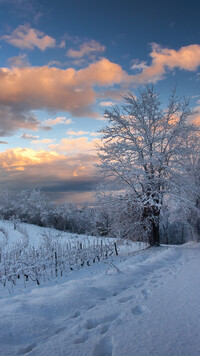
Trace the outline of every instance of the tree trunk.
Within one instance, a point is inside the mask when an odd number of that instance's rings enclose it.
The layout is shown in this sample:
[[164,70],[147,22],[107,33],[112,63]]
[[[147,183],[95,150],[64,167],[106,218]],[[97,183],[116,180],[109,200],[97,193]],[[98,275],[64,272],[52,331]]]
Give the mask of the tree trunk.
[[149,242],[150,246],[159,246],[160,242],[159,225],[159,219],[157,216],[156,219],[152,221],[152,227],[150,233]]

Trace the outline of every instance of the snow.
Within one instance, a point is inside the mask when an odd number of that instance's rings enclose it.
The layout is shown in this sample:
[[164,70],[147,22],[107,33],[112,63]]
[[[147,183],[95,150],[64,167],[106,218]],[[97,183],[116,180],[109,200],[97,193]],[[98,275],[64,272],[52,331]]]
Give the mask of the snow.
[[[134,252],[130,249],[120,255],[71,272],[65,278],[57,281],[49,281],[38,286],[32,286],[20,292],[0,297],[0,354],[4,356],[25,354],[37,356],[43,355],[76,356],[121,356],[125,355],[150,356],[176,356],[181,355],[196,356],[200,354],[200,309],[199,305],[200,293],[199,273],[200,267],[200,249],[199,244],[188,244],[181,246],[164,246],[138,251],[139,247],[136,243]],[[26,225],[29,236],[32,228],[33,235],[40,238],[41,228]],[[9,230],[8,222],[3,226]]]

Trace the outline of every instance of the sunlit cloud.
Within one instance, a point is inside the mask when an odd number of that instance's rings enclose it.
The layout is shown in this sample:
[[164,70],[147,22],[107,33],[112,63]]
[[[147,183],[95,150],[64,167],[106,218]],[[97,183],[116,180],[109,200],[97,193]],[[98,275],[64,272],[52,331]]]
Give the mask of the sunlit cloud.
[[55,151],[59,153],[70,155],[70,156],[83,153],[89,155],[96,155],[96,145],[100,143],[100,140],[97,138],[90,140],[86,137],[80,137],[76,138],[64,138],[59,142],[61,143],[49,145],[49,149]]
[[69,131],[65,132],[69,135],[74,136],[80,136],[87,135],[91,132],[87,131],[83,131],[79,130],[81,131]]
[[91,136],[95,137],[99,137],[101,134],[98,132],[91,132],[90,135]]
[[150,81],[157,81],[162,79],[164,74],[169,70],[171,71],[177,68],[183,70],[192,71],[196,71],[200,65],[200,45],[196,44],[181,47],[177,52],[176,50],[167,48],[163,48],[159,45],[153,42],[152,47],[152,51],[149,56],[152,58],[152,62],[150,66],[144,66],[144,61],[136,65],[140,65],[144,67],[142,72],[133,76],[131,76],[130,81],[138,83],[144,83]]
[[67,56],[73,58],[81,58],[89,55],[92,54],[105,51],[105,46],[102,45],[98,42],[94,40],[90,40],[90,41],[85,42],[80,45],[78,50],[75,50],[70,48],[67,52]]
[[51,37],[36,29],[30,27],[29,25],[25,24],[26,25],[21,25],[11,32],[11,34],[2,36],[1,38],[10,44],[21,49],[30,49],[38,48],[43,51],[47,48],[50,47],[54,47],[56,44],[55,40]]
[[97,161],[96,155],[94,155],[83,153],[78,153],[72,157],[61,154],[54,151],[36,150],[25,148],[26,149],[17,148],[13,149],[8,149],[1,153],[0,154],[0,167],[1,185],[6,189],[19,190],[33,188],[40,188],[52,194],[53,198],[57,198],[59,194],[66,194],[70,192],[76,195],[81,193],[91,197],[91,193],[99,182],[99,178],[94,177],[94,165]]
[[37,140],[34,139],[31,143],[36,145],[45,144],[49,144],[55,141],[55,139],[49,139],[45,138],[43,139],[39,139],[41,140],[35,139]]
[[114,105],[115,104],[111,101],[103,101],[99,103],[100,106],[105,107],[109,107]]
[[127,79],[127,74],[118,64],[110,62],[108,59],[104,58],[99,61],[91,64],[87,67],[77,71],[73,68],[63,69],[45,66],[41,67],[15,68],[9,69],[5,68],[1,68],[0,73],[1,78],[0,83],[0,104],[14,105],[20,103],[21,107],[25,107],[31,109],[38,109],[59,110],[68,111],[74,116],[83,116],[96,117],[99,115],[93,111],[92,105],[95,103],[97,94],[95,86],[111,86],[115,84],[119,84]]
[[[103,120],[102,115],[94,110],[94,104],[101,99],[100,106],[107,106],[112,103],[112,99],[120,101],[128,89],[147,82],[161,80],[166,73],[177,68],[184,70],[193,71],[198,70],[200,63],[200,45],[192,45],[183,47],[177,51],[166,48],[162,48],[158,45],[154,44],[150,55],[152,59],[152,63],[145,67],[143,61],[141,65],[141,72],[137,74],[131,75],[124,71],[121,66],[104,58],[85,67],[79,70],[72,68],[62,69],[54,67],[44,66],[40,67],[6,68],[0,68],[0,74],[1,78],[0,83],[0,136],[10,135],[18,129],[34,129],[50,130],[54,125],[61,124],[71,124],[71,119],[64,117],[50,118],[40,123],[31,112],[31,110],[40,110],[45,109],[49,111],[53,111],[58,110],[67,112],[74,117],[88,117]],[[139,62],[135,65],[139,66]]]
[[0,153],[0,163],[1,167],[2,167],[9,171],[12,170],[24,170],[26,166],[38,164],[37,165],[50,162],[57,160],[59,156],[58,153],[51,151],[52,152],[42,150],[36,151],[32,149],[18,147],[18,148],[11,149],[7,149],[6,151]]
[[43,122],[44,125],[47,126],[54,126],[60,124],[68,125],[72,123],[72,119],[71,118],[67,119],[66,117],[57,117],[54,119],[48,119],[44,121]]

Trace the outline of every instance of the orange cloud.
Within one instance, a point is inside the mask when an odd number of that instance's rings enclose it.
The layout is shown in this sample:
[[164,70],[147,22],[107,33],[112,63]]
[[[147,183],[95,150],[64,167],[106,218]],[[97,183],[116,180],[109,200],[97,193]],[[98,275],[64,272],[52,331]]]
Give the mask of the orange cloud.
[[66,138],[62,139],[60,143],[59,144],[55,144],[49,145],[49,148],[54,151],[64,154],[72,156],[73,155],[79,154],[96,155],[96,145],[100,143],[100,141],[98,138],[92,139],[90,142],[87,137],[79,137],[77,138],[69,138],[71,139]]
[[152,44],[152,51],[149,56],[152,58],[152,62],[150,66],[146,66],[145,62],[141,62],[141,67],[138,62],[136,67],[143,69],[141,73],[131,76],[130,81],[138,83],[144,83],[148,81],[156,81],[160,80],[167,70],[172,70],[175,68],[183,69],[184,70],[193,71],[197,70],[200,65],[200,45],[195,44],[181,47],[178,51],[166,48],[163,48],[157,44]]
[[0,38],[4,39],[7,42],[18,48],[22,49],[25,48],[30,49],[34,49],[34,47],[36,47],[43,51],[47,48],[50,47],[54,47],[56,43],[54,39],[51,37],[36,29],[32,28],[28,25],[20,25],[9,35],[5,35]]
[[12,149],[8,149],[5,151],[0,153],[0,165],[7,170],[24,170],[25,167],[31,165],[39,165],[45,162],[46,163],[54,161],[58,159],[59,155],[55,152],[50,152],[42,150],[38,151],[36,151],[32,149],[24,148],[18,148],[20,147]]
[[[19,128],[34,129],[38,129],[39,123],[29,110],[36,109],[59,110],[70,112],[72,116],[81,117],[93,117],[97,119],[102,119],[98,113],[94,112],[93,105],[97,99],[101,99],[105,103],[110,104],[109,99],[114,98],[120,101],[120,94],[124,94],[125,88],[147,82],[160,80],[167,71],[176,68],[191,71],[197,70],[200,63],[200,45],[195,44],[183,47],[177,51],[172,49],[164,48],[164,49],[154,43],[151,55],[152,63],[148,66],[137,64],[137,69],[140,68],[141,72],[134,75],[128,75],[119,65],[104,58],[79,70],[72,68],[62,69],[54,67],[44,66],[40,67],[6,68],[0,68],[0,115],[1,125],[0,136],[6,136],[11,134]],[[59,123],[70,123],[62,118],[49,119],[46,126],[40,126],[41,129],[50,129],[50,126]],[[118,88],[123,86],[123,91]],[[116,91],[116,83],[118,86]]]
[[85,154],[78,153],[70,157],[58,153],[54,151],[36,150],[25,148],[13,148],[0,153],[0,178],[1,186],[5,189],[17,190],[33,188],[41,188],[48,192],[56,199],[67,194],[72,193],[76,196],[82,192],[83,196],[90,195],[98,183],[98,178],[94,178],[94,165],[97,161],[97,156],[90,154],[83,153]]
[[34,109],[39,109],[46,108],[54,110],[56,109],[69,111],[74,115],[82,115],[91,112],[90,106],[95,102],[96,94],[93,88],[94,85],[102,86],[108,86],[122,82],[126,75],[120,66],[104,58],[97,62],[89,65],[88,67],[78,71],[72,68],[64,70],[49,66],[39,67],[15,68],[10,69],[2,68],[0,71],[1,80],[0,81],[0,103],[10,105],[21,103],[27,107]]

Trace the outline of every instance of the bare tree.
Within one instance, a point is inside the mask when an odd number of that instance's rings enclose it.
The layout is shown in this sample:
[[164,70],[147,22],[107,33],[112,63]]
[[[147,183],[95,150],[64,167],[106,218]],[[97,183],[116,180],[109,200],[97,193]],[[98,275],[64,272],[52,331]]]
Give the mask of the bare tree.
[[131,92],[124,97],[125,103],[122,107],[114,106],[110,109],[105,109],[105,116],[108,121],[108,125],[100,131],[102,134],[102,145],[99,146],[99,152],[100,164],[97,166],[99,170],[108,181],[115,182],[120,190],[131,196],[133,204],[142,207],[142,221],[148,221],[150,226],[149,241],[151,245],[159,244],[159,218],[165,195],[173,194],[175,196],[181,196],[181,192],[186,184],[188,177],[187,160],[193,149],[195,142],[194,137],[199,136],[199,129],[194,125],[189,123],[188,119],[192,112],[189,106],[189,101],[184,98],[182,102],[176,97],[175,90],[169,98],[167,109],[163,109],[159,100],[159,95],[155,92],[153,87],[148,86],[143,90],[139,91],[137,99]]

